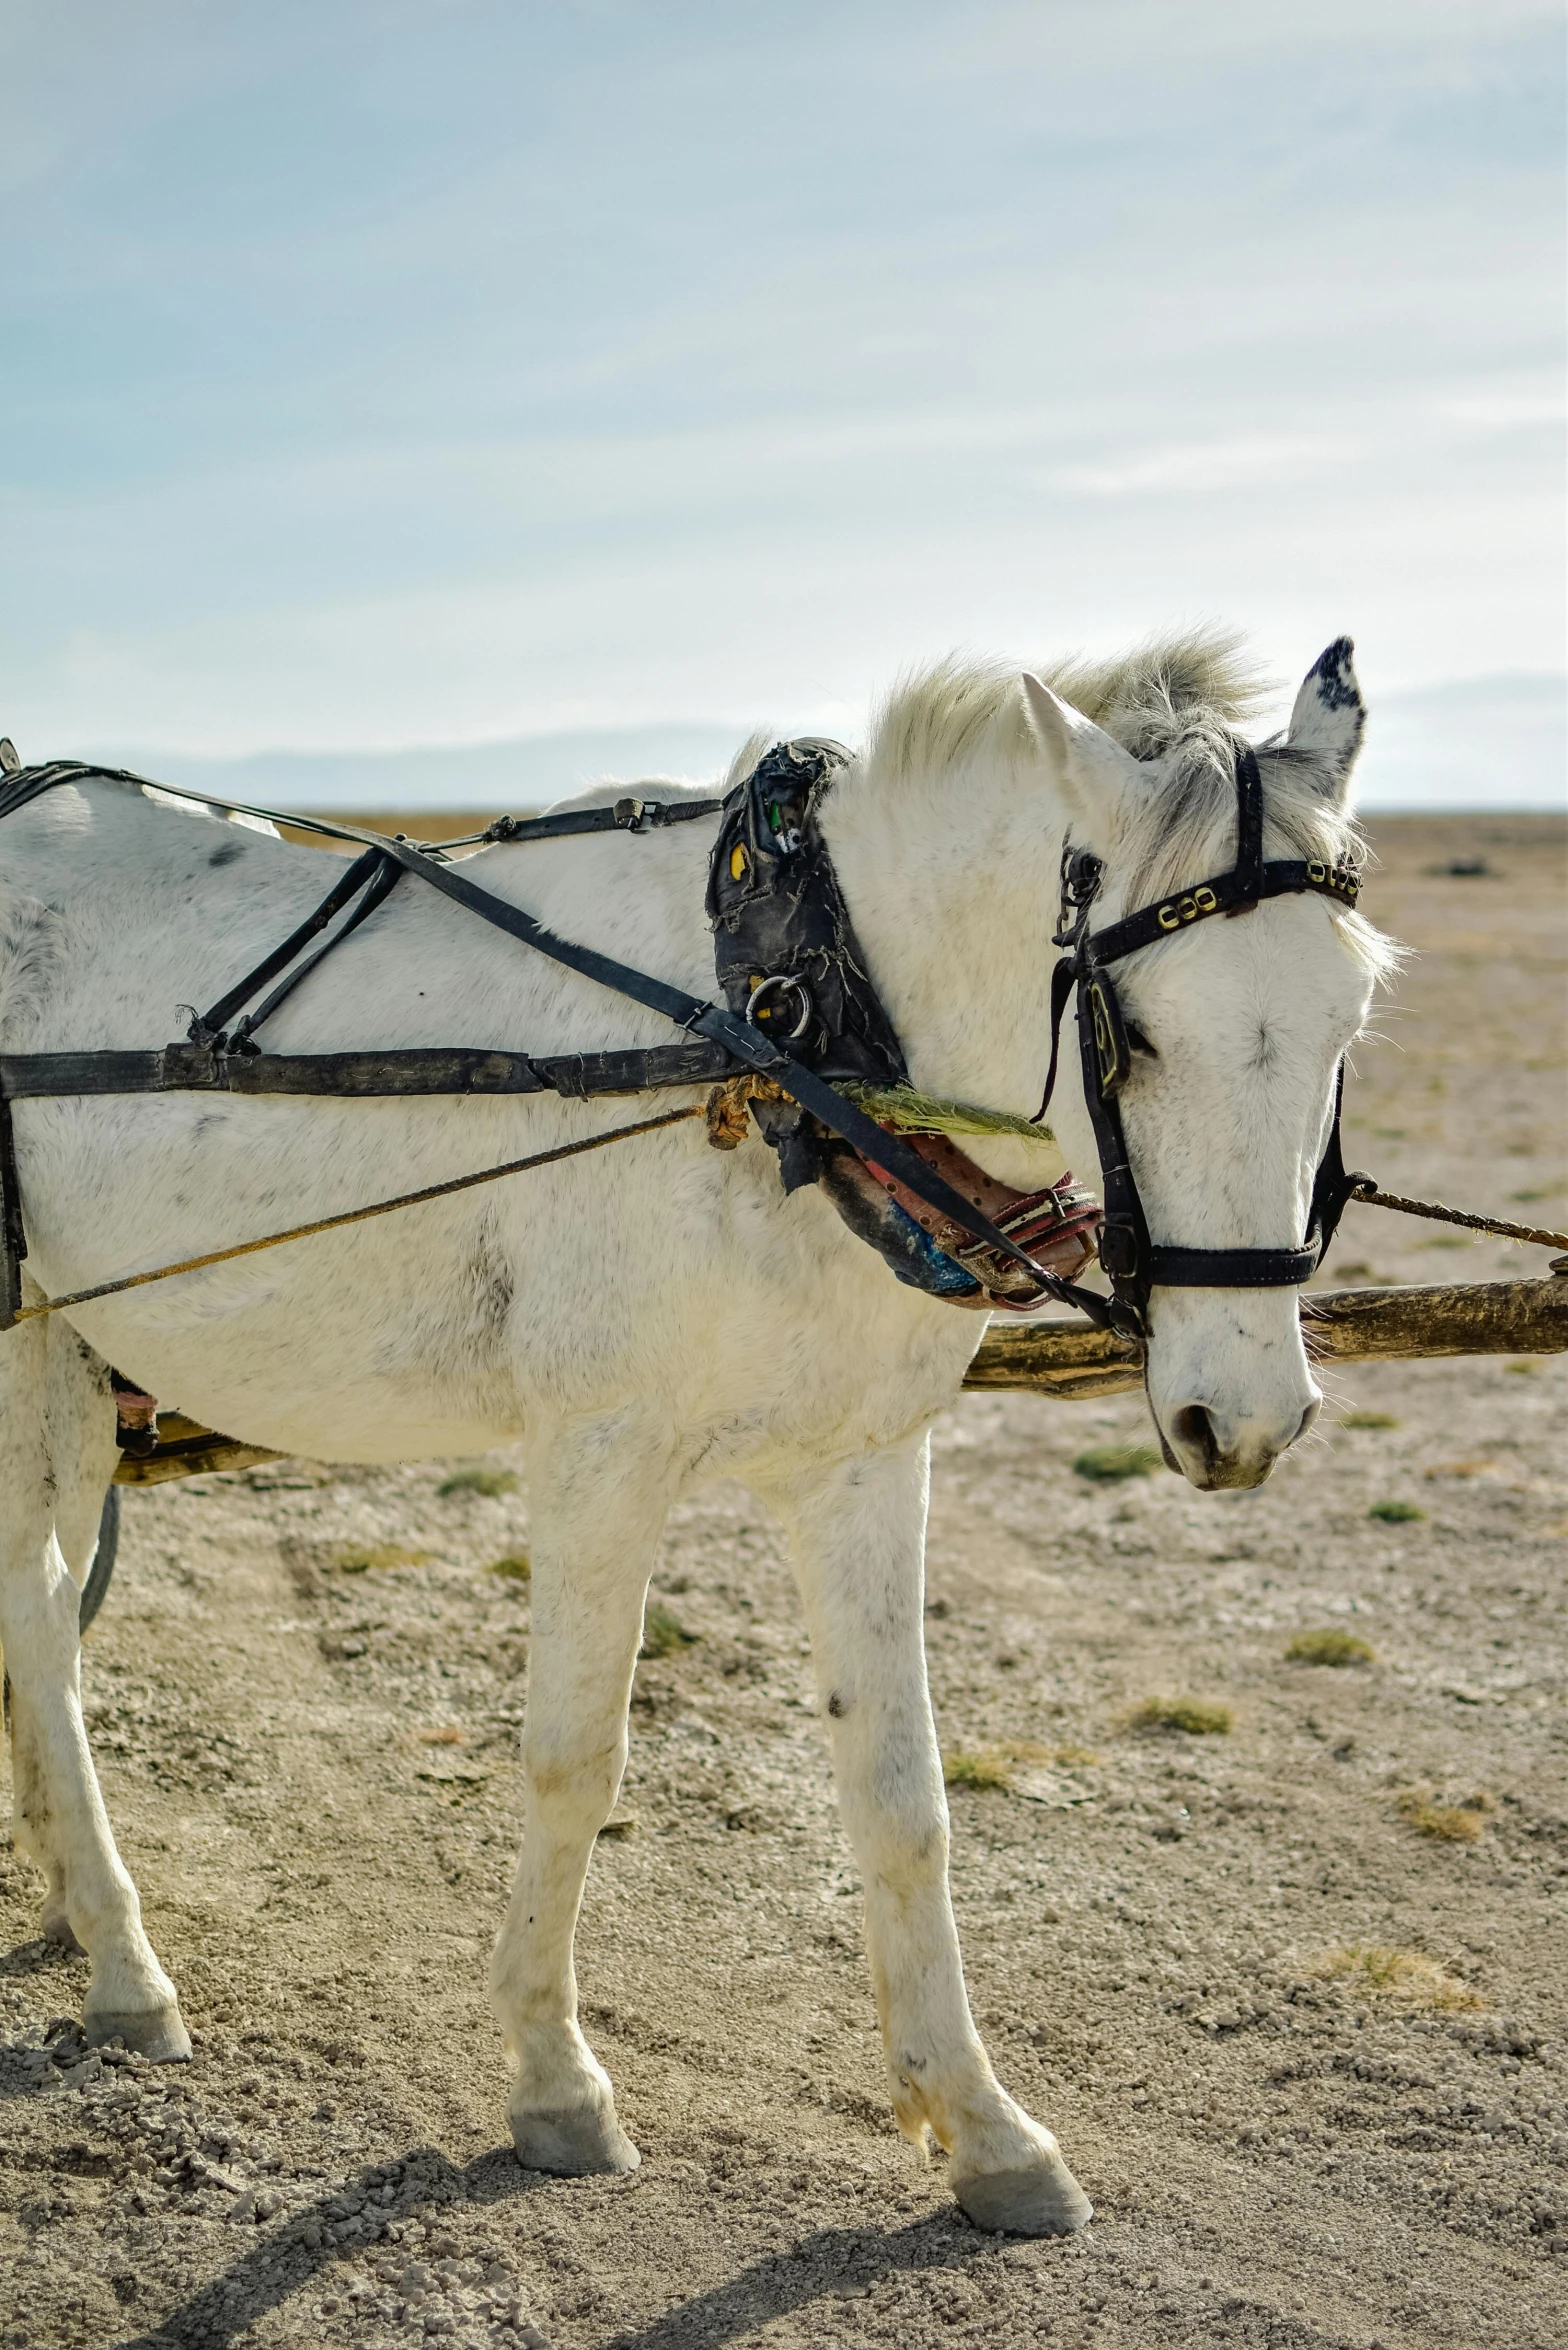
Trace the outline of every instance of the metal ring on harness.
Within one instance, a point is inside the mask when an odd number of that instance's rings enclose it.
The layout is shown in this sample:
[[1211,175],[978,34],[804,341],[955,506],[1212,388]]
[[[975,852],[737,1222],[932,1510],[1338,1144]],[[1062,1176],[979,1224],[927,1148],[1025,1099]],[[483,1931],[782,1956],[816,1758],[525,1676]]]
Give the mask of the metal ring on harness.
[[759,1026],[758,1005],[771,990],[779,989],[793,992],[801,1006],[799,1019],[795,1027],[787,1032],[785,1041],[794,1042],[803,1036],[810,1023],[814,1008],[811,992],[800,978],[787,974],[771,974],[761,979],[751,990],[745,1009],[745,1017],[750,1026]]

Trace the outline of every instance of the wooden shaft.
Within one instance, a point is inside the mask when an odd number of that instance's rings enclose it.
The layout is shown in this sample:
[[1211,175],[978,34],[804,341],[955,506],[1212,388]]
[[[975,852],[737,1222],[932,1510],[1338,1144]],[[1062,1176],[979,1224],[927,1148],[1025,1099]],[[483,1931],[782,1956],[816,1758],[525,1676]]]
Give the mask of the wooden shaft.
[[[1418,1359],[1477,1354],[1538,1354],[1568,1350],[1568,1278],[1556,1277],[1466,1285],[1355,1289],[1302,1297],[1302,1320],[1309,1353],[1314,1360]],[[1132,1342],[1078,1323],[1050,1321],[990,1327],[964,1382],[967,1389],[1028,1391],[1075,1399],[1136,1389],[1142,1382],[1141,1352]]]
[[[1483,1354],[1539,1354],[1568,1351],[1568,1278],[1560,1277],[1458,1286],[1363,1289],[1308,1296],[1301,1303],[1309,1353],[1315,1360],[1414,1359]],[[1052,1321],[990,1328],[963,1383],[969,1390],[1010,1390],[1077,1399],[1135,1390],[1142,1384],[1141,1353],[1131,1342],[1083,1324]],[[114,1481],[141,1484],[241,1467],[280,1456],[214,1433],[175,1414],[163,1414],[158,1454],[144,1460],[122,1458]]]

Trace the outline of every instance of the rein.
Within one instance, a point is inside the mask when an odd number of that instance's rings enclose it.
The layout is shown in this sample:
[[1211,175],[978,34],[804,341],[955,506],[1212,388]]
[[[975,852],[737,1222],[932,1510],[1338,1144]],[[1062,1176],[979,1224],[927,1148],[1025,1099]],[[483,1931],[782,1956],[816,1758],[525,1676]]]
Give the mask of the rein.
[[[475,915],[596,983],[659,1012],[718,1054],[718,1065],[672,1072],[667,1051],[599,1056],[622,1064],[621,1091],[749,1072],[769,1080],[859,1156],[877,1164],[947,1223],[1030,1276],[1039,1296],[1078,1306],[1099,1323],[1108,1320],[1107,1301],[1042,1267],[1011,1235],[943,1177],[904,1138],[877,1123],[748,1017],[695,996],[588,947],[560,938],[534,916],[469,880],[428,847],[315,818],[302,825],[326,837],[360,841],[372,852],[341,877],[313,915],[211,1009],[192,1018],[189,1044],[146,1054],[7,1055],[0,1064],[0,1330],[13,1326],[21,1312],[20,1264],[27,1251],[9,1103],[10,1094],[140,1093],[222,1085],[231,1090],[275,1090],[339,1094],[361,1090],[341,1081],[346,1063],[374,1061],[376,1093],[536,1090],[551,1082],[549,1064],[520,1057],[540,1087],[496,1085],[490,1070],[509,1056],[449,1053],[445,1073],[432,1069],[427,1051],[411,1054],[413,1084],[402,1083],[405,1055],[261,1056],[250,1040],[254,1031],[326,949],[314,953],[230,1036],[223,1023],[362,892],[362,901],[329,943],[337,944],[406,873],[412,873]],[[7,768],[0,789],[0,820],[56,785],[102,779],[275,823],[296,824],[291,815],[76,762],[57,762],[31,769]],[[532,820],[502,819],[494,837],[522,841],[688,820],[726,805],[711,801],[664,806],[627,798],[608,808],[568,811]],[[275,1066],[246,1083],[251,1054]],[[638,1082],[638,1072],[657,1063],[659,1074]],[[823,747],[812,744],[807,761],[815,763]]]
[[[23,770],[0,744],[0,820],[53,786],[100,779],[365,846],[310,917],[204,1014],[193,1013],[187,1041],[156,1049],[0,1055],[0,1328],[444,1197],[703,1116],[715,1145],[730,1148],[744,1136],[747,1101],[784,1097],[846,1143],[880,1183],[960,1262],[1000,1257],[1028,1276],[1032,1295],[1011,1299],[985,1283],[988,1304],[1020,1308],[1049,1296],[1082,1311],[1096,1326],[1142,1341],[1151,1286],[1300,1286],[1317,1267],[1349,1199],[1568,1250],[1568,1236],[1382,1193],[1368,1175],[1345,1172],[1340,1147],[1341,1064],[1329,1140],[1316,1174],[1305,1245],[1299,1250],[1199,1250],[1151,1244],[1115,1098],[1130,1071],[1132,1043],[1107,965],[1203,919],[1245,913],[1265,897],[1314,891],[1353,908],[1360,885],[1354,871],[1307,860],[1261,860],[1262,785],[1251,747],[1237,748],[1238,856],[1232,870],[1093,932],[1088,924],[1104,873],[1095,854],[1063,845],[1061,911],[1053,942],[1067,950],[1053,975],[1050,1064],[1037,1129],[1057,1082],[1061,1017],[1075,987],[1085,1093],[1101,1161],[1105,1208],[1098,1255],[1114,1286],[1110,1300],[1046,1269],[1030,1251],[1091,1223],[1084,1193],[1028,1194],[991,1217],[900,1134],[1018,1132],[1024,1121],[922,1096],[909,1086],[900,1048],[865,973],[825,851],[803,860],[776,942],[773,976],[753,984],[744,932],[760,894],[751,876],[767,856],[793,859],[809,846],[809,823],[792,830],[768,793],[805,782],[803,809],[844,755],[828,744],[780,745],[730,801],[647,802],[628,796],[608,806],[525,819],[505,816],[463,841],[522,842],[617,830],[636,833],[725,812],[710,882],[710,909],[735,937],[720,977],[743,1011],[726,1010],[554,934],[533,917],[450,869],[439,847],[150,782],[128,772],[63,761]],[[552,1092],[571,1099],[717,1081],[707,1101],[263,1237],[23,1306],[20,1269],[27,1252],[10,1105],[14,1098],[197,1091],[355,1098]],[[405,871],[558,962],[664,1014],[688,1032],[681,1045],[545,1057],[468,1047],[283,1055],[263,1053],[253,1035],[312,969],[382,903]],[[761,1021],[802,1008],[794,1034],[828,1057],[837,1085],[761,1032]],[[227,1025],[272,980],[280,981],[254,1010]],[[954,1175],[971,1184],[980,1172],[958,1159]],[[775,846],[758,825],[764,805]]]
[[365,1206],[319,1219],[280,1232],[198,1255],[148,1271],[121,1277],[74,1292],[46,1298],[36,1305],[20,1305],[12,1318],[18,1323],[141,1287],[183,1273],[204,1269],[314,1235],[375,1218],[592,1151],[604,1146],[707,1115],[704,1105],[691,1105],[662,1115]]

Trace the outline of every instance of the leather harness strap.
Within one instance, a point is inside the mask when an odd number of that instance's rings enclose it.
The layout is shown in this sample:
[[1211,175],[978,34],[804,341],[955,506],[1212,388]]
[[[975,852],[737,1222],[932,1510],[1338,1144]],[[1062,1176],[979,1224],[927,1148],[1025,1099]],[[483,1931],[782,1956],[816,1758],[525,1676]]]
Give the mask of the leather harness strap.
[[1144,1337],[1149,1294],[1153,1286],[1247,1288],[1298,1286],[1311,1278],[1333,1235],[1346,1202],[1370,1178],[1344,1171],[1339,1130],[1344,1065],[1338,1069],[1329,1137],[1315,1175],[1305,1243],[1299,1248],[1202,1249],[1152,1243],[1129,1155],[1118,1096],[1131,1070],[1132,1046],[1109,965],[1203,921],[1250,912],[1261,900],[1287,894],[1317,893],[1353,910],[1359,894],[1359,876],[1349,867],[1313,860],[1262,860],[1262,788],[1256,753],[1241,742],[1236,747],[1237,855],[1231,870],[1138,910],[1095,932],[1089,918],[1103,885],[1103,866],[1095,854],[1063,845],[1062,906],[1055,942],[1067,950],[1052,976],[1050,1064],[1038,1118],[1043,1118],[1057,1080],[1060,1023],[1074,989],[1085,1098],[1100,1157],[1105,1218],[1099,1241],[1100,1262],[1114,1285],[1113,1326],[1130,1336]]
[[[728,1053],[733,1063],[765,1075],[864,1158],[873,1158],[952,1224],[1034,1276],[1042,1293],[1077,1306],[1099,1322],[1106,1318],[1106,1301],[1041,1268],[1018,1243],[925,1163],[905,1141],[855,1108],[834,1087],[742,1017],[577,942],[562,939],[527,911],[481,888],[431,852],[410,842],[308,818],[304,827],[332,837],[358,840],[405,872],[411,872],[475,915],[584,977],[646,1006]],[[46,768],[21,771],[0,787],[0,819],[55,785],[102,778],[289,825],[300,821],[283,813],[145,782],[127,771],[90,768],[78,762],[58,762]],[[9,1158],[0,1137],[0,1243],[8,1260],[0,1279],[0,1328],[11,1326],[20,1298],[18,1261],[25,1250],[13,1155]],[[650,813],[643,802],[628,799],[609,809],[562,812],[589,819],[570,830],[636,829]],[[158,1091],[169,1089],[170,1052],[150,1055],[132,1083],[113,1090]],[[555,819],[516,823],[510,837],[556,837]],[[281,965],[271,957],[241,984],[240,1002]],[[319,906],[295,937],[314,937],[332,914]],[[328,895],[334,911],[349,899],[349,875]],[[14,1260],[9,1245],[14,1234],[19,1242]],[[82,1090],[75,1083],[46,1090]]]

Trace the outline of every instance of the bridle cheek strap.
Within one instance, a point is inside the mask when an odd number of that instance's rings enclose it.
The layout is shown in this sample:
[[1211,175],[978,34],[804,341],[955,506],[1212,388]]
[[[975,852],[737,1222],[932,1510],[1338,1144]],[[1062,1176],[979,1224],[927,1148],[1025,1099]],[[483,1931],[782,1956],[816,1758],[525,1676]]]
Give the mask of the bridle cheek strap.
[[1237,748],[1238,851],[1235,868],[1092,933],[1089,915],[1104,878],[1097,857],[1064,846],[1062,912],[1055,942],[1067,949],[1052,974],[1050,1063],[1037,1122],[1044,1118],[1057,1082],[1061,1022],[1074,989],[1085,1100],[1100,1157],[1105,1215],[1099,1242],[1099,1261],[1112,1282],[1111,1326],[1133,1336],[1145,1336],[1148,1296],[1153,1287],[1258,1289],[1297,1287],[1312,1277],[1360,1178],[1344,1169],[1340,1132],[1343,1062],[1337,1072],[1330,1132],[1316,1172],[1304,1244],[1297,1249],[1202,1249],[1152,1243],[1130,1161],[1118,1097],[1131,1067],[1128,1032],[1108,965],[1206,919],[1249,912],[1261,899],[1288,894],[1321,894],[1354,909],[1360,882],[1353,870],[1313,860],[1262,860],[1262,790],[1256,755],[1245,743]]

